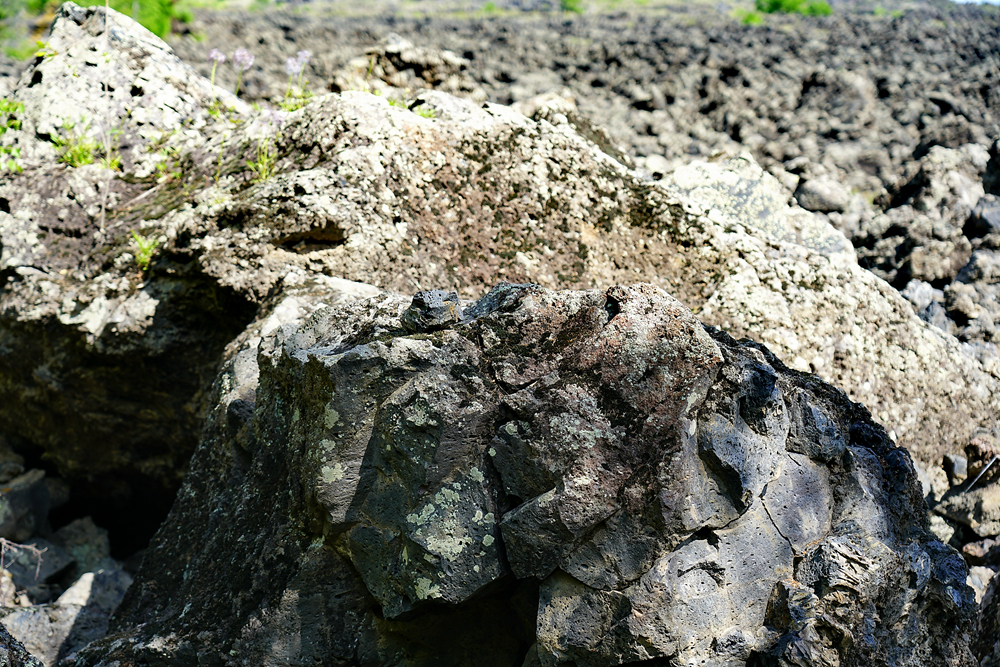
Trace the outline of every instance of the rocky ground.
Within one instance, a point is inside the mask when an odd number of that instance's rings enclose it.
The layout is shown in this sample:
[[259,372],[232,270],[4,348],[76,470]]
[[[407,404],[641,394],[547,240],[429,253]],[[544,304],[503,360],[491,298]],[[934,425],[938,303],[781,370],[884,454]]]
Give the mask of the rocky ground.
[[[309,14],[200,14],[191,28],[195,36],[173,41],[177,54],[207,75],[206,53],[211,47],[248,48],[258,58],[244,85],[247,99],[276,103],[287,89],[284,60],[302,48],[315,54],[306,72],[315,90],[345,88],[337,74],[343,66],[394,32],[420,48],[447,49],[464,60],[445,67],[491,101],[509,105],[549,92],[573,99],[581,115],[603,129],[639,167],[658,177],[687,162],[747,149],[794,194],[800,205],[827,218],[853,241],[861,264],[906,293],[925,318],[967,342],[1000,342],[1000,312],[993,283],[1000,239],[1000,202],[993,197],[1000,184],[983,181],[1000,124],[1000,17],[979,7],[920,7],[894,17],[856,11],[823,18],[770,17],[764,26],[746,26],[724,14],[671,16],[624,13],[599,16],[472,18],[316,18]],[[234,85],[234,72],[226,67],[218,77],[228,86]],[[933,192],[915,200],[914,194],[933,179]]]
[[[0,77],[0,91],[28,105],[23,124],[6,135],[26,167],[0,184],[1,263],[0,455],[7,506],[0,536],[49,549],[46,573],[35,580],[28,551],[4,582],[5,624],[17,636],[61,636],[60,645],[24,642],[48,666],[101,634],[136,568],[121,561],[146,541],[165,514],[200,437],[196,467],[115,629],[123,637],[141,637],[133,657],[190,659],[223,644],[264,662],[286,625],[306,616],[286,595],[313,584],[310,568],[332,567],[326,611],[347,629],[312,644],[357,660],[359,648],[340,644],[363,617],[370,659],[414,648],[399,637],[428,630],[405,615],[430,593],[415,571],[405,576],[381,499],[397,491],[344,488],[336,470],[363,467],[362,458],[278,461],[257,446],[285,428],[253,416],[257,402],[278,416],[289,399],[311,410],[315,396],[258,390],[257,350],[275,332],[291,332],[314,309],[389,291],[445,285],[474,300],[500,277],[555,289],[647,281],[678,297],[702,321],[766,344],[789,368],[716,335],[731,367],[724,396],[759,391],[746,364],[761,363],[808,407],[828,392],[795,372],[816,373],[871,410],[886,432],[837,397],[838,436],[810,416],[779,458],[807,453],[818,476],[880,477],[877,507],[866,514],[842,497],[821,511],[864,526],[821,524],[816,536],[872,555],[871,533],[890,546],[871,563],[910,562],[905,590],[924,624],[959,577],[981,596],[1000,561],[1000,465],[989,466],[1000,451],[1000,147],[1000,18],[981,9],[921,6],[895,16],[853,9],[828,18],[775,17],[751,27],[717,11],[490,17],[323,17],[316,13],[205,13],[171,46],[196,70],[209,77],[208,50],[223,48],[231,60],[216,72],[221,88],[234,89],[233,50],[246,47],[256,58],[240,85],[243,100],[273,107],[287,98],[286,60],[307,49],[306,90],[341,92],[285,117],[258,113],[196,76],[139,33],[118,37],[122,63],[93,61],[101,32],[80,13],[20,82]],[[602,516],[542,547],[527,538],[551,528],[531,494],[499,489],[513,468],[487,481],[481,507],[505,513],[507,550],[483,571],[445,556],[420,529],[405,534],[434,560],[431,575],[449,578],[460,564],[468,584],[440,594],[459,606],[487,581],[505,581],[469,608],[487,616],[498,609],[524,624],[525,599],[548,599],[536,622],[551,629],[496,649],[546,664],[573,657],[588,665],[594,649],[559,634],[573,619],[553,598],[571,596],[605,612],[666,604],[631,585],[657,576],[647,553],[612,582],[586,574],[601,559],[583,533],[622,528]],[[790,631],[781,614],[806,613],[821,634],[757,635],[753,623],[725,636],[734,646],[698,644],[691,656],[781,656],[803,647],[823,654],[843,629],[820,618],[817,605],[833,605],[805,568],[795,576],[816,590],[792,589],[766,623]],[[120,177],[96,165],[67,169],[52,142],[68,99],[74,113],[113,114],[122,128]],[[698,448],[732,518],[771,530],[759,507],[778,502],[762,480],[785,464],[740,469],[708,434]],[[907,556],[903,528],[865,524],[882,511],[897,525],[922,503],[896,443],[912,452],[932,514],[929,528],[966,557],[961,567],[914,524],[920,547]],[[638,624],[599,663],[670,655],[678,636]],[[393,297],[359,319],[353,345],[404,328],[421,340],[421,325],[396,321],[408,301]],[[227,600],[252,587],[218,636],[201,637],[196,626],[216,623],[209,606],[183,620],[206,586]],[[659,553],[692,532],[714,548],[716,521],[688,517],[650,542]],[[344,494],[356,494],[364,526],[316,527],[316,504],[340,513]],[[283,494],[283,466],[322,487],[272,508],[264,488]],[[137,270],[130,228],[162,243],[149,272]],[[536,571],[515,550],[537,550],[587,586]],[[246,175],[268,135],[275,141],[277,176]],[[511,358],[498,363],[499,392],[522,388],[528,371]],[[764,610],[762,592],[703,563],[697,566]],[[854,623],[897,603],[880,594],[867,608],[837,608]],[[970,628],[972,600],[952,597],[941,612]],[[967,647],[932,637],[927,648],[965,665]],[[298,543],[286,563],[274,555],[275,545],[291,534]],[[358,586],[354,567],[372,594],[341,597],[334,589]],[[105,644],[80,659],[96,665],[119,649]],[[845,649],[841,659],[864,664],[866,648]],[[276,575],[270,583],[245,570],[256,562]],[[160,630],[187,637],[173,646],[157,644]],[[510,583],[512,576],[544,578],[543,587]],[[751,450],[760,443],[748,431],[736,438]],[[821,548],[809,557],[821,568],[830,556]],[[273,522],[258,525],[260,508],[275,512]],[[571,487],[560,503],[583,503]],[[112,79],[114,104],[100,105]],[[416,481],[411,496],[434,495]]]

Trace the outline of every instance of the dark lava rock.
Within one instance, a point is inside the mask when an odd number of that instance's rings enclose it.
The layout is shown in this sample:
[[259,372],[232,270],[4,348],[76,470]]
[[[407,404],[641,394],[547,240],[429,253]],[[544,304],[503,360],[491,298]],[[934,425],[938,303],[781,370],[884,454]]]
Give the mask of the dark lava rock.
[[0,662],[9,667],[43,667],[41,662],[27,651],[22,644],[9,634],[10,633],[0,624]]
[[979,667],[1000,667],[1000,576],[994,576],[991,581],[983,598],[980,616],[980,632],[974,647],[974,651],[979,663]]
[[[651,284],[578,292],[502,283],[467,311],[467,319],[436,331],[409,334],[401,324],[411,300],[389,293],[347,306],[321,308],[296,327],[281,328],[234,356],[217,379],[214,412],[176,506],[148,552],[107,636],[78,653],[79,666],[165,662],[172,664],[517,665],[611,665],[658,660],[666,664],[795,664],[806,654],[815,665],[974,665],[968,646],[977,610],[962,557],[928,534],[922,494],[911,459],[860,406],[814,376],[789,370],[764,347],[703,326],[677,301]],[[251,421],[233,425],[226,408],[237,396],[254,403]]]
[[[898,441],[927,463],[961,450],[974,430],[1000,413],[1000,364],[920,320],[907,302],[857,263],[854,248],[830,222],[855,210],[817,214],[792,205],[786,182],[764,171],[750,154],[678,165],[655,182],[628,167],[561,95],[523,99],[525,112],[425,88],[399,105],[363,90],[319,96],[287,115],[256,112],[181,64],[165,45],[115,13],[109,58],[94,58],[105,46],[103,10],[63,5],[49,41],[58,53],[32,62],[10,94],[26,105],[21,129],[9,128],[3,140],[21,149],[24,172],[0,180],[0,278],[0,429],[19,453],[48,460],[73,486],[74,502],[101,500],[106,514],[88,510],[105,529],[145,520],[147,532],[163,516],[196,443],[215,371],[240,345],[229,343],[252,323],[259,329],[286,326],[276,310],[298,286],[344,279],[398,292],[447,285],[463,299],[477,299],[496,279],[586,290],[645,279],[675,295],[707,322],[766,343],[798,370],[815,372],[870,408]],[[982,150],[932,147],[907,182],[919,185],[894,207],[904,224],[920,206],[952,208],[978,192],[968,169],[992,169]],[[72,168],[60,161],[51,133],[80,112],[104,119],[109,111],[124,137],[121,174],[94,164]],[[955,275],[972,255],[953,212],[911,227],[923,240],[923,275]],[[835,109],[839,124],[855,127],[880,103],[865,83],[835,70],[808,75],[807,107],[819,114],[833,91],[854,96]],[[985,283],[952,283],[941,304],[974,342],[995,334]],[[657,29],[673,35],[660,45],[697,75],[713,46],[659,21]],[[273,150],[274,171],[266,179],[248,169],[265,139]],[[159,243],[147,270],[138,267],[134,231]],[[795,157],[783,176],[822,177],[814,159]],[[884,215],[856,223],[883,241],[895,239]],[[226,413],[234,427],[245,424],[252,395]],[[549,40],[589,55],[595,45]],[[322,25],[299,17],[311,34],[326,34]],[[329,65],[317,54],[308,77]],[[552,28],[557,37],[578,24],[572,22]],[[680,37],[699,43],[681,54]],[[105,92],[103,79],[120,84]]]
[[457,293],[438,290],[416,292],[410,306],[403,315],[402,324],[409,332],[430,331],[444,328],[461,320],[462,314]]

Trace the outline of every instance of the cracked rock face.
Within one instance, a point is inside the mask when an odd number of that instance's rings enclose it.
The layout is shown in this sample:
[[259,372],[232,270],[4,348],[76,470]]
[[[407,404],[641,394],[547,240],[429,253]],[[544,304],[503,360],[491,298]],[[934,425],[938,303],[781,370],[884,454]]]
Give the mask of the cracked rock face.
[[[315,97],[308,105],[269,124],[178,63],[167,47],[124,17],[114,16],[110,57],[88,66],[106,45],[102,10],[66,5],[54,25],[58,55],[32,63],[11,92],[26,108],[21,129],[3,135],[22,148],[25,171],[0,182],[0,393],[0,427],[20,451],[47,454],[62,474],[126,499],[134,489],[160,488],[160,501],[176,488],[198,434],[210,384],[226,345],[292,285],[333,276],[398,291],[448,286],[463,299],[479,298],[495,279],[537,283],[551,289],[590,289],[645,279],[672,293],[706,322],[767,344],[794,368],[817,373],[869,407],[899,443],[930,464],[962,449],[977,427],[993,427],[1000,409],[1000,364],[962,348],[952,336],[920,320],[898,293],[859,267],[847,238],[819,215],[789,204],[789,192],[748,156],[681,166],[654,183],[616,159],[599,136],[555,100],[523,107],[533,116],[427,89],[411,100],[431,118],[361,90]],[[103,110],[97,79],[71,76],[89,67],[119,82],[111,108],[130,143],[122,147],[123,172],[55,163],[53,146],[35,129],[57,122],[58,86],[73,84],[67,95]],[[274,174],[260,182],[247,168],[264,137],[274,149]],[[131,230],[160,242],[146,273],[137,268]],[[946,307],[963,312],[979,309],[980,296],[954,290]],[[976,274],[992,271],[991,256],[980,254]],[[102,232],[101,202],[108,204]]]
[[427,306],[426,292],[413,300],[387,293],[349,305],[321,308],[295,326],[279,328],[236,353],[217,379],[215,409],[171,517],[155,539],[107,637],[78,654],[77,666],[163,660],[191,666],[222,655],[219,664],[498,665],[604,666],[659,659],[663,664],[758,665],[973,665],[969,644],[977,611],[961,557],[927,533],[921,490],[908,452],[895,446],[864,409],[815,377],[790,370],[762,346],[702,325],[678,300],[649,284],[588,291],[551,291],[535,285],[500,284],[464,311],[464,318],[429,331],[404,328],[405,313]]

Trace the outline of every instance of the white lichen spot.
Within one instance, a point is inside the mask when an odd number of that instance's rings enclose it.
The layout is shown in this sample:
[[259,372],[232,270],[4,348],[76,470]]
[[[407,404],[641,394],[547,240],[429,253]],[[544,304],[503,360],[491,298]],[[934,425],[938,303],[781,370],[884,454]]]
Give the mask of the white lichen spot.
[[474,514],[473,519],[475,522],[479,523],[481,522],[483,518],[483,514],[481,510],[477,510]]
[[491,535],[485,535],[482,541],[484,546],[488,547],[491,546],[494,542],[494,537]]
[[462,490],[462,486],[460,483],[456,482],[452,484],[452,488],[458,491]]
[[484,522],[489,523],[487,524],[492,524],[496,521],[495,520],[494,514],[491,512],[486,514],[483,518]]
[[435,500],[442,504],[449,503],[457,503],[459,500],[459,495],[452,489],[445,487],[435,495]]
[[484,476],[480,470],[476,467],[472,467],[470,471],[470,477],[475,481],[480,483],[484,481]]
[[488,453],[491,457],[495,457],[497,453],[495,449],[496,448],[491,447],[488,451]]
[[406,518],[407,522],[418,526],[426,523],[433,514],[435,510],[433,504],[427,503],[422,509],[419,514],[413,513],[409,514]]
[[298,407],[296,407],[293,412],[291,419],[292,424],[294,424],[298,422],[300,418],[300,412]]
[[429,579],[425,578],[419,578],[416,582],[416,594],[418,599],[436,598],[440,597],[440,587]]
[[330,450],[335,448],[337,444],[333,441],[328,439],[324,439],[320,441],[320,446],[324,449]]
[[327,429],[332,428],[339,423],[340,417],[339,413],[328,404],[324,413],[324,424]]
[[474,565],[473,568],[474,572],[478,573],[480,572],[480,568],[479,565]]
[[323,466],[321,470],[321,477],[324,483],[329,484],[342,480],[345,477],[346,469],[341,463],[337,462],[332,466]]

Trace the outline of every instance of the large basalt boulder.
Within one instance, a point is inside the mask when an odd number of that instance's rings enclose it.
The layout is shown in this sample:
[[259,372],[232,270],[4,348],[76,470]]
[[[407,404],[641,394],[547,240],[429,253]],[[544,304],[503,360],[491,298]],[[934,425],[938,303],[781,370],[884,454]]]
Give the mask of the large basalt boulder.
[[[994,426],[1000,410],[1000,367],[986,365],[944,333],[924,323],[894,290],[857,265],[847,239],[823,219],[788,203],[789,193],[747,156],[688,165],[654,184],[593,144],[568,115],[549,108],[530,119],[505,106],[477,103],[430,89],[394,107],[384,97],[358,91],[319,97],[292,114],[252,114],[173,61],[169,51],[124,17],[114,16],[111,55],[96,66],[133,84],[147,70],[130,70],[147,58],[174,78],[160,80],[169,99],[146,93],[130,99],[123,136],[140,137],[123,150],[124,173],[55,163],[52,150],[25,151],[25,171],[0,184],[3,289],[0,299],[0,428],[21,451],[44,455],[64,474],[105,495],[175,489],[197,437],[215,369],[232,354],[224,349],[251,321],[267,320],[289,286],[329,276],[401,292],[449,286],[465,299],[477,298],[497,279],[536,283],[548,288],[593,288],[645,279],[672,293],[705,321],[766,343],[798,370],[816,372],[868,406],[896,440],[935,465],[943,453],[961,451],[977,427]],[[82,69],[104,47],[102,10],[63,7],[54,28],[65,40],[52,58],[38,58],[15,86],[14,97],[27,100],[62,80],[50,68]],[[174,118],[160,107],[185,108],[178,132],[145,144],[142,119]],[[37,109],[4,140],[44,143]],[[132,230],[160,242],[148,271],[138,269]],[[264,177],[247,165],[273,149],[273,169]],[[86,77],[95,111],[102,110],[100,81]]]
[[927,532],[922,493],[908,452],[895,446],[864,408],[813,376],[788,369],[763,346],[705,327],[680,303],[652,284],[575,292],[501,283],[449,324],[420,325],[435,295],[382,295],[344,306],[320,308],[296,327],[283,327],[234,355],[216,382],[217,405],[171,516],[152,544],[107,637],[77,654],[77,666],[165,662],[172,664],[533,665],[615,665],[655,659],[667,664],[768,665],[868,665],[881,659],[897,665],[973,665],[969,642],[978,612],[962,558]]

